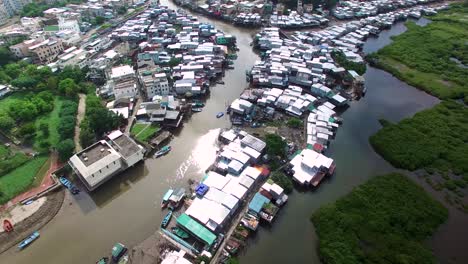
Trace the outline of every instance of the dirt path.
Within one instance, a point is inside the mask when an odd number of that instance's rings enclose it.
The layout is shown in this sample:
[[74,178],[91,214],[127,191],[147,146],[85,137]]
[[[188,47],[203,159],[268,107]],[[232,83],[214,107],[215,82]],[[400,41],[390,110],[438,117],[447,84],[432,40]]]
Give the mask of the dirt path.
[[126,128],[125,129],[125,134],[129,135],[130,131],[131,128],[135,118],[137,112],[140,107],[141,102],[140,98],[135,98],[136,101],[134,105],[132,114],[128,119],[128,124]]
[[84,94],[79,94],[79,101],[77,114],[77,118],[75,128],[74,139],[75,147],[75,151],[78,152],[82,150],[82,148],[80,142],[80,125],[84,117],[86,109],[86,105],[85,103],[86,99],[86,95]]

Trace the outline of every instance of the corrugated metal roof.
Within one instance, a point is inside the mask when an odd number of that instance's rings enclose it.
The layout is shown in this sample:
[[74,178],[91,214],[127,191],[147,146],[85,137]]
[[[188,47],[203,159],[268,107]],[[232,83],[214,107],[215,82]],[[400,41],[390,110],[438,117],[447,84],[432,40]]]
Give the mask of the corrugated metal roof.
[[206,228],[184,213],[177,218],[177,223],[184,228],[190,232],[198,238],[210,246],[215,242],[216,236]]
[[256,193],[252,200],[249,204],[249,210],[255,212],[255,213],[259,213],[263,207],[264,204],[269,202],[270,200],[266,197],[264,196],[260,193]]

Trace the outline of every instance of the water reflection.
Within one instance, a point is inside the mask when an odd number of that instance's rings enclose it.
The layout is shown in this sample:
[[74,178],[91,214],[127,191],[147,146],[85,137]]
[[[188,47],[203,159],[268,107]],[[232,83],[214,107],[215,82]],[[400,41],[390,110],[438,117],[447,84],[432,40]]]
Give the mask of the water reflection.
[[214,162],[216,158],[217,144],[217,136],[219,135],[220,129],[213,129],[198,139],[197,143],[187,160],[182,163],[178,168],[176,174],[176,179],[181,179],[185,177],[187,171],[192,167],[196,167],[198,173],[202,173]]

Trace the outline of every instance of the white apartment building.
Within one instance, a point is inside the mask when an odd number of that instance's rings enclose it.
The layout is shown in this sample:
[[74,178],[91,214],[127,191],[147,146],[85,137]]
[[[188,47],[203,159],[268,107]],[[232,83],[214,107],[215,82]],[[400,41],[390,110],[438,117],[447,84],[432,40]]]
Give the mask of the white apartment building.
[[111,73],[111,82],[113,89],[113,93],[116,99],[124,97],[135,97],[138,93],[135,73],[132,67],[128,65],[123,65],[125,66],[120,66],[112,68]]
[[60,31],[72,31],[79,34],[80,33],[80,29],[78,20],[76,19],[71,19],[64,17],[60,16],[58,19],[59,32]]

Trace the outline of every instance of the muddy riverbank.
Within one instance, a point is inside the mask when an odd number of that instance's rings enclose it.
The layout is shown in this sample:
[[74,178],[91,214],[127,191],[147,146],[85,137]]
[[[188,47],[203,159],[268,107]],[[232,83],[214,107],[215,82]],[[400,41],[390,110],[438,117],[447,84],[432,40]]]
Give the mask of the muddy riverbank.
[[46,196],[46,200],[36,212],[22,221],[18,223],[14,223],[14,231],[9,233],[4,232],[0,233],[0,254],[7,250],[11,248],[17,244],[33,232],[41,228],[54,218],[59,211],[62,206],[64,200],[65,192],[63,189],[61,189],[52,192]]

